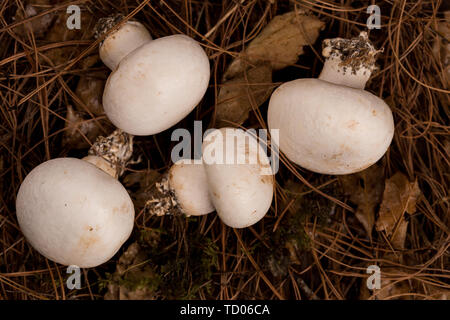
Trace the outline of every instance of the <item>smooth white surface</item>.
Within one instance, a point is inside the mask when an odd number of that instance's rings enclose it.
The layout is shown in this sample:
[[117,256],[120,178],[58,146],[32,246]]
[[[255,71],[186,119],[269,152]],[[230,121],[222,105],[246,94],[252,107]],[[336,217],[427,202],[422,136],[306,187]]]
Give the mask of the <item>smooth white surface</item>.
[[275,90],[270,99],[268,113],[268,124],[270,129],[279,129],[279,137],[280,149],[293,162],[312,171],[327,174],[347,174],[360,171],[370,166],[380,159],[388,149],[394,134],[394,125],[392,113],[388,105],[381,99],[366,91],[338,85],[317,79],[298,79],[284,84]]
[[99,54],[100,58],[107,67],[114,71],[122,59],[131,52],[153,39],[145,26],[136,21],[128,21],[122,25],[119,29],[110,35],[104,40],[99,49]]
[[214,211],[215,209],[211,201],[207,179],[203,164],[190,163],[185,160],[179,160],[173,165],[169,171],[169,183],[170,187],[175,193],[176,198],[185,215],[193,215],[195,216],[204,215]]
[[106,84],[103,96],[103,104],[106,114],[113,124],[128,133],[135,135],[152,135],[170,128],[190,113],[200,101],[205,93],[209,82],[210,70],[208,58],[201,46],[192,38],[182,35],[174,35],[153,40],[135,50],[123,59],[116,70],[111,73]]
[[32,170],[25,178],[18,192],[16,204],[17,216],[20,227],[27,240],[35,249],[49,259],[64,265],[76,265],[80,267],[94,267],[107,261],[115,254],[130,235],[133,227],[134,219],[134,207],[131,199],[124,187],[118,181],[88,162],[73,158],[59,158],[44,162]]
[[247,137],[247,139],[237,139],[236,148],[230,148],[227,152],[227,156],[230,156],[230,150],[235,150],[230,158],[241,159],[257,159],[255,164],[249,161],[241,164],[226,164],[214,163],[208,159],[212,150],[216,148],[216,153],[222,146],[224,151],[232,143],[233,139],[227,137],[225,133],[226,128],[221,128],[210,133],[205,139],[203,145],[203,157],[211,198],[214,205],[221,220],[227,225],[234,228],[242,228],[250,226],[261,220],[269,210],[272,201],[274,180],[272,175],[262,175],[261,172],[271,166],[268,158],[262,148],[256,148],[258,144],[257,140],[247,133],[242,130],[237,130],[236,137]]

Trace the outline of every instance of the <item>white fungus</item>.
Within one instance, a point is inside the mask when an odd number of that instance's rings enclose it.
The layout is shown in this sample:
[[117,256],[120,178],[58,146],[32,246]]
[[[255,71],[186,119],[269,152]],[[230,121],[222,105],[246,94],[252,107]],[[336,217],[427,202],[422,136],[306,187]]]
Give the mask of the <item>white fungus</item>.
[[252,135],[240,129],[228,128],[221,128],[213,131],[206,136],[203,145],[203,159],[211,198],[220,219],[227,225],[234,228],[243,228],[253,225],[262,219],[268,211],[272,202],[274,183],[270,162],[264,150]]
[[[100,46],[100,55],[105,64],[109,66],[113,71],[108,78],[103,95],[103,106],[106,114],[112,123],[117,127],[128,133],[135,135],[150,135],[159,133],[171,127],[188,115],[202,99],[208,87],[210,72],[209,60],[205,52],[198,42],[187,36],[179,34],[152,40],[142,24],[132,21],[127,21],[119,29],[108,34]],[[104,19],[97,27],[97,34],[103,34],[116,25],[121,20],[119,16]]]
[[115,179],[89,162],[73,158],[58,158],[44,162],[32,170],[25,178],[18,192],[16,203],[17,216],[20,228],[28,242],[39,252],[50,260],[66,265],[74,265],[85,268],[98,266],[111,258],[128,238],[132,231],[134,220],[134,208],[133,203],[125,188]]
[[285,83],[275,90],[270,99],[268,113],[268,123],[270,130],[279,129],[279,148],[293,162],[312,171],[325,174],[348,174],[360,171],[372,165],[384,155],[390,145],[394,132],[394,125],[392,113],[388,105],[380,98],[364,90],[365,84],[375,67],[375,56],[377,52],[368,40],[366,32],[357,38],[349,40],[339,38],[324,41],[323,54],[327,59],[319,79],[299,79]]
[[209,194],[209,188],[204,167],[202,163],[194,163],[193,161],[184,159],[176,162],[169,171],[169,185],[175,196],[177,202],[184,214],[196,216],[207,214],[215,210]]

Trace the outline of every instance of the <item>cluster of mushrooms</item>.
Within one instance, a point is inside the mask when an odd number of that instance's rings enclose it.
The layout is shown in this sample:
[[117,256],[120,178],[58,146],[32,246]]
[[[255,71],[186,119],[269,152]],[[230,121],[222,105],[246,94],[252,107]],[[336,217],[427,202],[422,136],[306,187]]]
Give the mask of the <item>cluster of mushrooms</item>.
[[[99,48],[100,59],[112,70],[104,89],[103,104],[106,115],[118,129],[108,137],[98,139],[84,159],[60,158],[47,161],[34,168],[25,178],[17,194],[16,208],[19,225],[27,240],[36,250],[49,259],[64,265],[76,265],[80,267],[94,267],[110,260],[129,237],[133,229],[135,213],[133,203],[127,191],[118,179],[131,157],[133,149],[133,135],[153,135],[170,128],[190,113],[202,99],[207,89],[210,76],[209,60],[203,48],[191,38],[184,35],[173,35],[153,40],[146,28],[137,21],[121,21],[118,16],[102,19],[97,35],[104,38]],[[285,83],[275,90],[270,99],[268,113],[268,129],[279,129],[279,149],[294,163],[315,172],[329,174],[349,174],[365,169],[380,159],[389,147],[394,131],[393,117],[390,109],[383,100],[363,89],[374,68],[376,51],[363,32],[358,37],[350,40],[338,38],[324,41],[323,54],[326,60],[319,79],[299,79]],[[264,217],[272,203],[274,184],[273,174],[263,174],[261,170],[270,166],[270,161],[262,148],[253,148],[248,145],[259,144],[258,140],[243,130],[236,129],[236,134],[248,138],[234,149],[238,156],[258,157],[258,162],[250,164],[220,164],[208,161],[207,149],[218,144],[223,147],[227,144],[225,131],[231,128],[220,128],[212,131],[203,141],[203,161],[197,162],[186,159],[176,162],[158,184],[159,196],[149,201],[154,203],[154,213],[161,216],[169,206],[186,215],[203,215],[215,211],[225,224],[234,228],[243,228],[253,225]]]

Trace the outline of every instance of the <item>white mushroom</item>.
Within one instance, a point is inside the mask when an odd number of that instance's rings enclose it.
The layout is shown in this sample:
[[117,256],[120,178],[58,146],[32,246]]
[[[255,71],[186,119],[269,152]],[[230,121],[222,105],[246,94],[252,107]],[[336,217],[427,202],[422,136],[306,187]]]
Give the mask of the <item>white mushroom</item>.
[[47,161],[34,168],[25,178],[18,191],[16,203],[16,211],[19,225],[25,237],[36,250],[49,259],[65,265],[76,265],[80,267],[94,267],[107,261],[115,254],[130,235],[134,224],[134,208],[133,203],[127,191],[116,178],[122,170],[122,166],[131,158],[132,148],[132,138],[119,131],[115,131],[110,137],[97,139],[89,155],[82,160],[73,158],[59,158]]
[[[103,98],[103,106],[106,114],[115,126],[133,135],[152,135],[163,131],[174,125],[185,117],[193,110],[203,97],[208,87],[210,72],[209,60],[205,52],[199,44],[191,38],[181,34],[164,37],[141,44],[146,38],[143,34],[141,26],[130,25],[126,23],[119,30],[109,35],[104,41],[100,48],[100,52],[107,50],[108,59],[104,63],[112,65],[113,71],[106,82]],[[110,24],[107,23],[98,28],[103,32],[115,24],[116,20],[110,20]],[[115,52],[116,48],[121,48],[120,52]],[[115,61],[124,56],[119,62]]]
[[189,216],[198,216],[205,215],[214,211],[215,209],[211,201],[209,193],[209,189],[203,164],[201,162],[188,159],[182,159],[177,161],[161,179],[155,183],[155,188],[151,192],[150,198],[146,204],[146,208],[149,214],[158,216],[169,215],[178,215],[183,214]]
[[274,181],[268,157],[256,139],[250,134],[240,129],[228,128],[221,128],[213,131],[206,136],[203,143],[203,158],[211,199],[221,220],[227,225],[234,228],[244,228],[254,224],[263,218],[269,209],[272,201]]
[[388,105],[381,99],[363,89],[375,66],[375,56],[377,52],[367,38],[367,34],[363,32],[359,37],[349,40],[338,38],[324,41],[323,55],[327,58],[319,79],[299,79],[285,83],[275,90],[269,102],[268,123],[270,130],[279,129],[279,148],[291,161],[311,171],[327,174],[347,174],[360,171],[372,165],[384,155],[390,145],[394,132],[394,125],[392,113]]
[[80,267],[94,267],[107,261],[115,254],[130,235],[133,227],[134,219],[134,208],[133,203],[124,187],[117,180],[88,162],[73,158],[59,158],[44,162],[32,170],[25,178],[18,192],[16,204],[17,216],[20,228],[28,241],[38,252],[53,261],[66,265],[76,265]]
[[[99,55],[104,64],[112,70],[116,69],[120,61],[127,55],[142,45],[153,39],[144,25],[137,21],[127,21],[105,38],[100,45],[99,50]],[[100,19],[96,29],[96,36],[98,37],[103,33],[107,32],[111,28],[123,19],[123,16],[119,14],[111,17]]]
[[214,211],[215,209],[211,201],[205,170],[202,163],[195,163],[190,160],[179,160],[173,165],[169,171],[169,185],[174,193],[178,203],[182,210],[187,215],[193,215],[195,216],[204,215]]

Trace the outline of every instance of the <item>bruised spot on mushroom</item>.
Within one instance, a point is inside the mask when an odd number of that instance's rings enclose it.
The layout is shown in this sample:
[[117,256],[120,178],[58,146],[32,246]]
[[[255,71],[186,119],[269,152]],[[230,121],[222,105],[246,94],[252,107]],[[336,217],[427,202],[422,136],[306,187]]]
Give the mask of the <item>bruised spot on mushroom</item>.
[[273,184],[273,176],[271,175],[262,175],[260,181],[264,184]]
[[330,159],[335,160],[336,160],[343,155],[343,152],[338,152],[340,153],[336,153],[331,156]]
[[91,247],[99,242],[99,240],[100,240],[98,236],[88,234],[81,237],[79,241],[78,246],[82,251],[86,251]]
[[220,195],[217,193],[216,192],[212,192],[214,196],[218,199],[220,199]]
[[128,211],[128,204],[124,202],[120,207],[114,207],[113,209],[113,213],[117,214],[120,213],[127,213]]
[[353,130],[357,128],[356,127],[359,123],[358,121],[352,120],[348,122],[347,125],[348,128]]
[[372,115],[374,116],[378,115],[377,114],[376,110],[372,110]]

